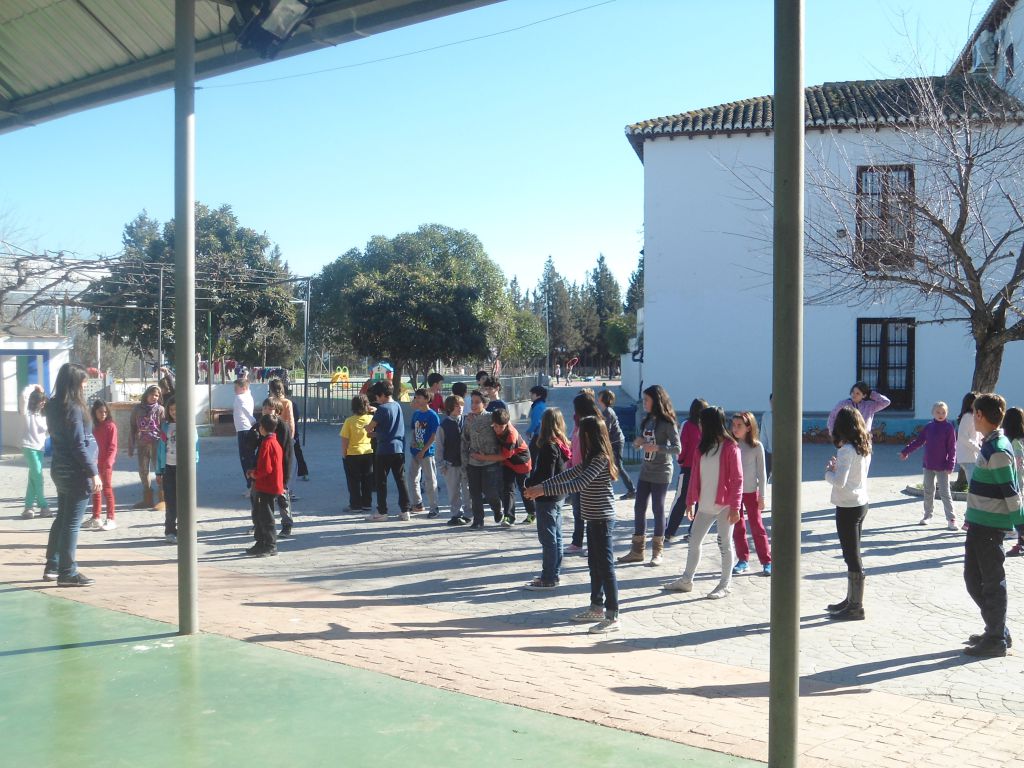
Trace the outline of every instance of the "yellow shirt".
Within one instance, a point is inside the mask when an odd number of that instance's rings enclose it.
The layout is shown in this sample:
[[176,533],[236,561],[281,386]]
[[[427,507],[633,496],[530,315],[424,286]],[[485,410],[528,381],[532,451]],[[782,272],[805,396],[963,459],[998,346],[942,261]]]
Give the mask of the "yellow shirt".
[[372,441],[364,429],[371,422],[372,414],[351,415],[344,423],[338,435],[348,440],[347,456],[372,454]]

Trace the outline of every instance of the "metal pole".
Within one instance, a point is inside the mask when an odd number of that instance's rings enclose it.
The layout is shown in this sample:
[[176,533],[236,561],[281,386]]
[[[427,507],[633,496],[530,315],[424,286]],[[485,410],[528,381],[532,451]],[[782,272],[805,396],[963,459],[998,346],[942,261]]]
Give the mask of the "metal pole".
[[804,181],[803,0],[775,0],[774,192],[773,395],[774,432],[773,437],[772,537],[773,559],[770,624],[769,768],[794,768],[798,765],[800,524],[801,510],[803,315],[803,189]]
[[311,280],[307,279],[306,292],[306,298],[304,304],[304,385],[303,408],[303,430],[302,443],[304,447],[306,443],[308,397],[309,377],[309,336],[308,332],[309,320],[309,305],[311,294]]
[[208,343],[207,347],[208,355],[208,359],[207,363],[208,367],[207,381],[208,395],[208,421],[212,432],[213,424],[212,391],[213,386],[212,373],[213,348],[212,339],[212,310],[207,310],[207,326]]
[[194,176],[195,0],[175,0],[175,308],[177,387],[177,469],[179,634],[194,634],[199,632],[196,535],[196,444],[197,436],[195,406],[195,181]]
[[163,320],[164,271],[164,266],[161,264],[159,278],[159,293],[158,316],[157,359],[157,372],[159,375],[159,368],[163,365],[162,348]]

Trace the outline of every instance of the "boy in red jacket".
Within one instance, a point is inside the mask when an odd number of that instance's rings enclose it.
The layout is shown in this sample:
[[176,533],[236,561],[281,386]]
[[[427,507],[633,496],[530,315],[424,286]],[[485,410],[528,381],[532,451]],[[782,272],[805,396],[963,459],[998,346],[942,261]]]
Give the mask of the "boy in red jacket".
[[491,412],[492,426],[496,436],[500,453],[491,455],[483,454],[471,454],[472,458],[484,461],[500,461],[502,465],[502,480],[500,497],[503,513],[502,526],[507,528],[515,525],[515,514],[512,507],[514,490],[517,486],[527,512],[525,523],[530,524],[535,521],[535,504],[532,498],[528,498],[523,494],[526,478],[533,467],[529,448],[517,430],[510,422],[510,415],[507,409],[499,408]]
[[246,550],[246,554],[257,557],[277,556],[275,520],[273,512],[275,500],[284,493],[283,458],[283,449],[276,438],[268,439],[268,436],[274,436],[278,425],[278,417],[274,414],[263,414],[259,422],[260,441],[255,469],[248,470],[248,475],[253,481],[253,520],[255,531],[255,545]]

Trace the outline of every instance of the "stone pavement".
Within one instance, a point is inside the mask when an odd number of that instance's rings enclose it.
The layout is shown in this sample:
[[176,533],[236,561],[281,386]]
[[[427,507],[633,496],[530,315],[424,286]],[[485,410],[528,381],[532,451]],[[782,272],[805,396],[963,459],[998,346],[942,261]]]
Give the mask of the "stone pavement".
[[[205,439],[201,448],[200,487],[201,622],[204,631],[245,639],[471,695],[513,703],[759,760],[766,760],[769,578],[737,577],[732,596],[720,602],[701,599],[713,584],[718,551],[710,541],[694,594],[670,596],[659,588],[680,573],[686,545],[672,545],[660,570],[634,564],[618,569],[625,627],[620,634],[598,640],[565,621],[569,612],[588,603],[586,561],[569,559],[558,593],[526,593],[520,585],[539,571],[539,549],[534,528],[448,529],[442,519],[372,524],[341,512],[345,499],[335,426],[309,430],[310,483],[298,483],[296,537],[281,544],[281,557],[258,560],[243,558],[249,516],[232,439]],[[801,749],[804,765],[905,765],[925,760],[938,765],[1024,765],[1022,657],[977,661],[961,655],[961,643],[981,622],[961,583],[962,534],[918,525],[920,502],[901,495],[900,490],[916,479],[917,463],[898,463],[894,446],[879,446],[872,467],[872,508],[864,530],[868,621],[833,624],[823,617],[823,605],[841,595],[845,582],[825,482],[818,480],[830,451],[825,445],[805,449],[801,661]],[[93,590],[61,590],[60,596],[166,621],[176,618],[174,549],[162,543],[162,513],[125,511],[116,532],[82,532],[79,553],[83,569],[99,581]],[[29,589],[50,589],[37,582],[47,521],[17,519],[25,474],[20,457],[0,462],[1,579]],[[128,457],[121,457],[115,479],[123,506],[139,498]],[[1023,562],[1009,560],[1011,618],[1024,585]],[[631,502],[620,502],[618,535],[623,552],[631,530]]]

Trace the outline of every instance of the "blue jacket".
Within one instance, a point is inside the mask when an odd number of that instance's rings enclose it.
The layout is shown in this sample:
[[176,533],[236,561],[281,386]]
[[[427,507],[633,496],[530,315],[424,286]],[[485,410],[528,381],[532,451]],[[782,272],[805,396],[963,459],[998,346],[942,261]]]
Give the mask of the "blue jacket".
[[526,431],[527,438],[531,439],[539,435],[543,415],[547,408],[546,400],[535,400],[531,405],[529,416],[529,422]]
[[47,404],[46,413],[47,428],[52,440],[52,449],[51,477],[57,488],[86,487],[97,474],[98,446],[90,430],[85,429],[83,412],[75,407],[67,414],[54,400]]

